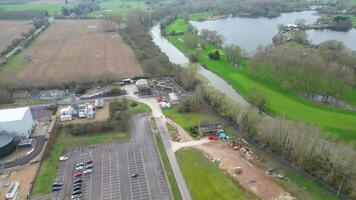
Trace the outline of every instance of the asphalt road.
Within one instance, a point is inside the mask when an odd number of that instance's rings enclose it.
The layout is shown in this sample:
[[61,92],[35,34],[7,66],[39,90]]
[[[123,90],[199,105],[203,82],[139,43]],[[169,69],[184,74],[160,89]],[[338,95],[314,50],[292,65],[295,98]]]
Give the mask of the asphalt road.
[[[153,200],[160,199],[167,200],[171,199],[171,197],[160,159],[151,130],[149,126],[147,115],[140,115],[132,118],[132,138],[124,141],[114,141],[107,143],[69,149],[66,154],[69,158],[68,160],[60,163],[59,169],[57,174],[56,181],[64,183],[64,188],[58,193],[52,193],[52,199],[70,199],[74,179],[73,177],[76,163],[91,159],[93,162],[94,172],[90,175],[83,175],[82,195],[81,199],[88,200],[118,200],[125,199],[144,200],[142,199]],[[137,178],[131,178],[131,174],[138,174]]]
[[29,154],[16,160],[4,163],[0,163],[0,169],[5,169],[21,165],[23,165],[29,162],[33,159],[41,152],[45,142],[45,137],[43,136],[33,136],[35,137],[31,137],[31,139],[34,139],[36,143],[35,146],[34,150]]
[[154,116],[158,129],[158,130],[162,139],[164,147],[174,175],[183,200],[191,200],[192,198],[184,177],[181,171],[172,148],[170,141],[169,133],[167,128],[166,121],[165,117],[162,112],[161,109],[155,99],[151,98],[149,99],[135,99],[138,101],[146,104],[151,107],[153,118]]

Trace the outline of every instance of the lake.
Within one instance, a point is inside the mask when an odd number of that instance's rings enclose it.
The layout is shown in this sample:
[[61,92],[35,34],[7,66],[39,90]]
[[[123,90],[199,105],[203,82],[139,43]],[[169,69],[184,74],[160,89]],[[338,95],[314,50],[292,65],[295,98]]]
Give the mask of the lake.
[[[293,24],[298,19],[304,19],[307,24],[314,24],[319,17],[312,11],[303,11],[301,12],[284,13],[276,18],[267,18],[263,17],[255,18],[229,17],[229,18],[210,21],[196,22],[198,21],[191,21],[191,24],[196,27],[200,31],[203,29],[214,30],[218,31],[224,38],[224,44],[227,45],[231,44],[238,45],[250,53],[254,52],[259,45],[267,45],[272,43],[272,39],[278,32],[278,24]],[[309,38],[314,44],[318,44],[323,41],[334,39],[342,41],[349,48],[356,51],[356,30],[353,29],[347,32],[340,32],[328,30],[308,30]]]

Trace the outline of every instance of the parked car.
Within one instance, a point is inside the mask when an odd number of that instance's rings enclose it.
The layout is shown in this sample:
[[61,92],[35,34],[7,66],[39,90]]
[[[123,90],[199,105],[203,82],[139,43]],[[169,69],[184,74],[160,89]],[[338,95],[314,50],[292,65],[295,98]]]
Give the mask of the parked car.
[[73,187],[81,186],[80,187],[82,186],[82,182],[78,182],[80,183],[75,183],[74,182]]
[[83,169],[83,166],[78,166],[74,169],[78,171]]
[[91,169],[86,169],[85,171],[84,169],[84,174],[88,174],[93,172],[93,170]]
[[71,196],[72,200],[78,198],[79,198],[83,195],[80,194],[76,194],[78,195],[73,195]]
[[54,182],[52,186],[55,187],[60,187],[64,185],[61,183],[55,182],[55,184]]
[[82,193],[81,191],[76,191],[71,194],[73,195],[78,195]]
[[89,160],[85,161],[85,164],[87,165],[92,164],[92,160]]
[[76,172],[74,176],[76,177],[78,177],[82,176],[82,173],[78,172],[77,173]]
[[76,167],[83,166],[84,166],[84,163],[82,162],[79,163],[78,164],[77,162]]
[[92,169],[93,167],[93,165],[87,165],[86,164],[85,169]]
[[54,192],[59,191],[62,189],[62,186],[54,186],[56,187],[52,187],[52,191]]
[[74,183],[74,184],[78,183],[82,183],[82,180],[83,179],[79,178],[75,180]]
[[59,157],[60,162],[61,161],[65,161],[68,160],[68,157],[64,156],[63,156]]
[[131,177],[132,178],[134,178],[138,177],[138,174],[134,173],[136,174],[132,174]]
[[76,192],[81,192],[81,187],[76,187],[78,188],[73,188],[73,193]]

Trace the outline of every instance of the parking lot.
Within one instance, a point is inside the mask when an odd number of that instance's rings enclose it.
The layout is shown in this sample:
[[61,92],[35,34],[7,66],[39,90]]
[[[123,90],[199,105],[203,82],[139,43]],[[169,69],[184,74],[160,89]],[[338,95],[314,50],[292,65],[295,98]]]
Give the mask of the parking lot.
[[[111,200],[130,199],[139,200],[150,199],[154,200],[159,199],[171,199],[168,187],[158,153],[156,149],[153,136],[149,126],[147,116],[141,115],[132,118],[132,139],[125,141],[113,141],[109,143],[92,145],[90,146],[68,149],[64,156],[68,156],[68,161],[61,161],[57,174],[56,182],[63,182],[63,188],[58,192],[52,192],[52,199],[71,199],[76,164],[88,160],[92,160],[93,170],[92,174],[82,174],[82,195],[80,199],[91,200]],[[136,174],[138,177],[130,177]]]

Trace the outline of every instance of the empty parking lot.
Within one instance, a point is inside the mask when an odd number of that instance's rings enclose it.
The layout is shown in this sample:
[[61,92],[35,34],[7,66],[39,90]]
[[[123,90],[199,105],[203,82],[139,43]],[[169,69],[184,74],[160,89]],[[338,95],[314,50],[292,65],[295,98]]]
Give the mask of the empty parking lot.
[[[86,160],[92,160],[94,169],[92,174],[83,174],[82,195],[81,199],[95,200],[128,199],[140,200],[149,199],[171,199],[169,191],[163,170],[150,128],[148,124],[147,116],[141,115],[132,118],[132,139],[125,141],[114,141],[110,143],[100,144],[77,148],[67,150],[66,154],[69,160],[61,162],[58,171],[56,181],[65,183],[63,189],[59,192],[52,193],[52,199],[70,199],[72,190],[74,172],[76,163],[82,162]],[[131,178],[132,174],[137,174],[137,177]]]

